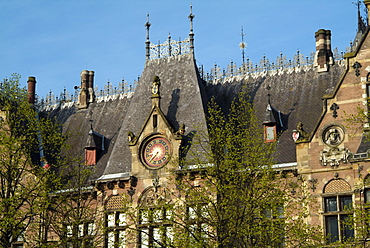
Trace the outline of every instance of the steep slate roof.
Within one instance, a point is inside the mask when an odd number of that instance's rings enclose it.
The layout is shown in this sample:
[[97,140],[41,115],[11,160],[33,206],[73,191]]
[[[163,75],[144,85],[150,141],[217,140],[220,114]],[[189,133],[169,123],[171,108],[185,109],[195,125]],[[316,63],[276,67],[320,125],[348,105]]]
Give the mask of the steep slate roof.
[[[312,66],[249,74],[227,78],[216,82],[206,83],[201,80],[192,54],[186,54],[153,60],[147,60],[138,85],[134,94],[117,96],[105,101],[100,100],[90,104],[88,109],[77,110],[75,106],[67,108],[58,108],[48,113],[52,116],[56,116],[63,124],[63,131],[70,136],[69,143],[72,149],[68,151],[70,156],[84,158],[84,149],[89,138],[90,122],[91,118],[94,131],[106,137],[105,149],[99,158],[95,170],[95,174],[92,179],[118,178],[131,172],[131,154],[129,149],[127,133],[131,130],[136,136],[140,131],[151,110],[151,84],[154,76],[159,76],[160,80],[161,108],[173,129],[177,131],[182,123],[186,125],[185,135],[195,131],[196,127],[205,123],[205,109],[208,101],[213,95],[222,108],[226,109],[245,83],[249,87],[251,96],[257,115],[261,121],[261,129],[268,101],[267,94],[271,94],[271,106],[281,112],[284,131],[278,141],[278,152],[277,163],[292,163],[296,162],[295,144],[291,136],[298,122],[303,122],[305,131],[312,132],[319,120],[323,107],[322,97],[332,92],[339,80],[344,68],[340,62],[330,68],[329,72],[317,73]],[[270,86],[270,91],[266,90],[267,86]]]
[[[316,125],[322,112],[323,106],[322,98],[326,94],[331,93],[338,82],[345,67],[341,63],[337,63],[336,65],[330,68],[329,72],[325,72],[317,73],[313,67],[289,68],[283,70],[271,71],[232,77],[207,85],[207,93],[216,97],[217,101],[225,110],[240,89],[245,83],[251,92],[251,97],[257,115],[261,122],[261,128],[264,119],[268,102],[268,92],[271,96],[271,105],[277,110],[281,112],[284,126],[284,131],[278,141],[278,149],[277,163],[290,163],[296,161],[296,157],[295,144],[292,139],[292,133],[299,121],[303,123],[305,131],[312,132]],[[268,91],[267,86],[272,88]]]
[[93,180],[101,176],[105,168],[118,136],[124,116],[126,115],[127,109],[131,98],[131,94],[123,94],[110,97],[98,99],[96,102],[90,104],[88,109],[77,110],[77,106],[72,106],[68,108],[58,108],[50,112],[49,115],[58,119],[63,125],[63,132],[69,136],[68,143],[71,148],[66,150],[67,156],[84,159],[84,149],[89,140],[90,120],[93,120],[92,124],[94,131],[104,136],[105,138],[105,149],[98,159],[97,165],[94,167],[90,166],[94,171],[94,173],[90,179]]
[[200,81],[195,62],[192,54],[186,54],[152,60],[147,60],[140,80],[131,101],[126,115],[122,123],[122,127],[119,134],[103,175],[106,175],[130,172],[131,168],[131,154],[129,149],[127,133],[130,131],[137,135],[140,131],[151,110],[151,88],[154,75],[159,77],[161,81],[160,89],[161,101],[160,106],[167,119],[176,132],[182,123],[186,125],[185,136],[194,130],[194,125],[200,125],[205,123],[205,114],[204,105],[207,100],[202,84]]

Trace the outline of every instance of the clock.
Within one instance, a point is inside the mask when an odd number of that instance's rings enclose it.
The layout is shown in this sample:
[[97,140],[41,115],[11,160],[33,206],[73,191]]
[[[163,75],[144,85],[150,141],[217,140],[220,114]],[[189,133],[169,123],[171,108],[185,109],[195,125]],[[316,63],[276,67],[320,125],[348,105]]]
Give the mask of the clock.
[[149,140],[143,145],[141,153],[142,158],[142,162],[148,167],[152,169],[157,169],[162,167],[169,162],[171,154],[171,145],[169,141],[165,138],[161,137],[156,137]]

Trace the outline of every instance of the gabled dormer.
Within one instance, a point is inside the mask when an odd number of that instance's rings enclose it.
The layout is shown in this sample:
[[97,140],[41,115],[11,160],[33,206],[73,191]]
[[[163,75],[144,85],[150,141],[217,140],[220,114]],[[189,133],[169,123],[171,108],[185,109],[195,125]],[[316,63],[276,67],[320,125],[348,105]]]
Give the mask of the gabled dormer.
[[[266,143],[270,142],[274,142],[278,140],[278,136],[283,130],[284,132],[284,123],[282,115],[282,113],[276,109],[272,107],[270,97],[270,93],[268,93],[268,103],[265,112],[265,116],[263,121],[264,135],[264,139]],[[270,90],[270,88],[268,85],[267,89]]]
[[85,165],[96,165],[102,153],[105,149],[105,137],[102,135],[94,131],[91,126],[85,148]]

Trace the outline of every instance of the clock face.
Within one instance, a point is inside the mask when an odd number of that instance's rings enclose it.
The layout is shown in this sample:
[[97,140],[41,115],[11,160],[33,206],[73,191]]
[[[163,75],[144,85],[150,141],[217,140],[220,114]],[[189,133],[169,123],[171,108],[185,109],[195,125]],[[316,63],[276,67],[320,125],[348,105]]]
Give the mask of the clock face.
[[142,159],[145,165],[149,166],[151,168],[159,168],[167,164],[170,158],[171,150],[170,142],[166,139],[164,138],[158,137],[156,138],[151,139],[143,146],[142,155]]

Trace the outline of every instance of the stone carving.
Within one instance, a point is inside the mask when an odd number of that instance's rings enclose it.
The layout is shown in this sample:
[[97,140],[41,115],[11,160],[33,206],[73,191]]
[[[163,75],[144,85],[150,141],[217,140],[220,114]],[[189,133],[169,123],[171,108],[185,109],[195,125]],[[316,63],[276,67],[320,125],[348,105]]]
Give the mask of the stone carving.
[[171,201],[171,193],[164,187],[159,186],[161,185],[156,185],[156,187],[154,186],[151,187],[146,190],[142,196],[140,202],[140,206],[143,207],[150,207],[157,206],[165,204],[169,204]]
[[352,154],[347,148],[339,148],[335,147],[320,152],[320,162],[322,166],[326,166],[329,165],[333,167],[334,166],[339,166],[340,163],[344,163],[345,164],[349,162],[349,158],[353,155]]
[[134,142],[136,139],[136,137],[133,132],[129,131],[128,132],[128,138],[129,142]]
[[298,142],[304,142],[309,141],[310,137],[310,134],[303,129],[303,123],[301,122],[300,121],[297,125],[297,129],[295,130],[293,130],[293,138],[294,142],[300,143]]
[[344,132],[342,128],[338,126],[330,126],[325,129],[322,135],[322,139],[323,141],[326,145],[334,147],[337,146],[343,142],[344,136]]
[[340,126],[333,125],[326,127],[322,133],[322,139],[323,143],[329,147],[320,152],[320,161],[323,167],[328,165],[333,166],[338,166],[342,163],[348,163],[349,158],[353,155],[347,148],[339,148],[338,146],[343,142],[344,138],[344,130]]

